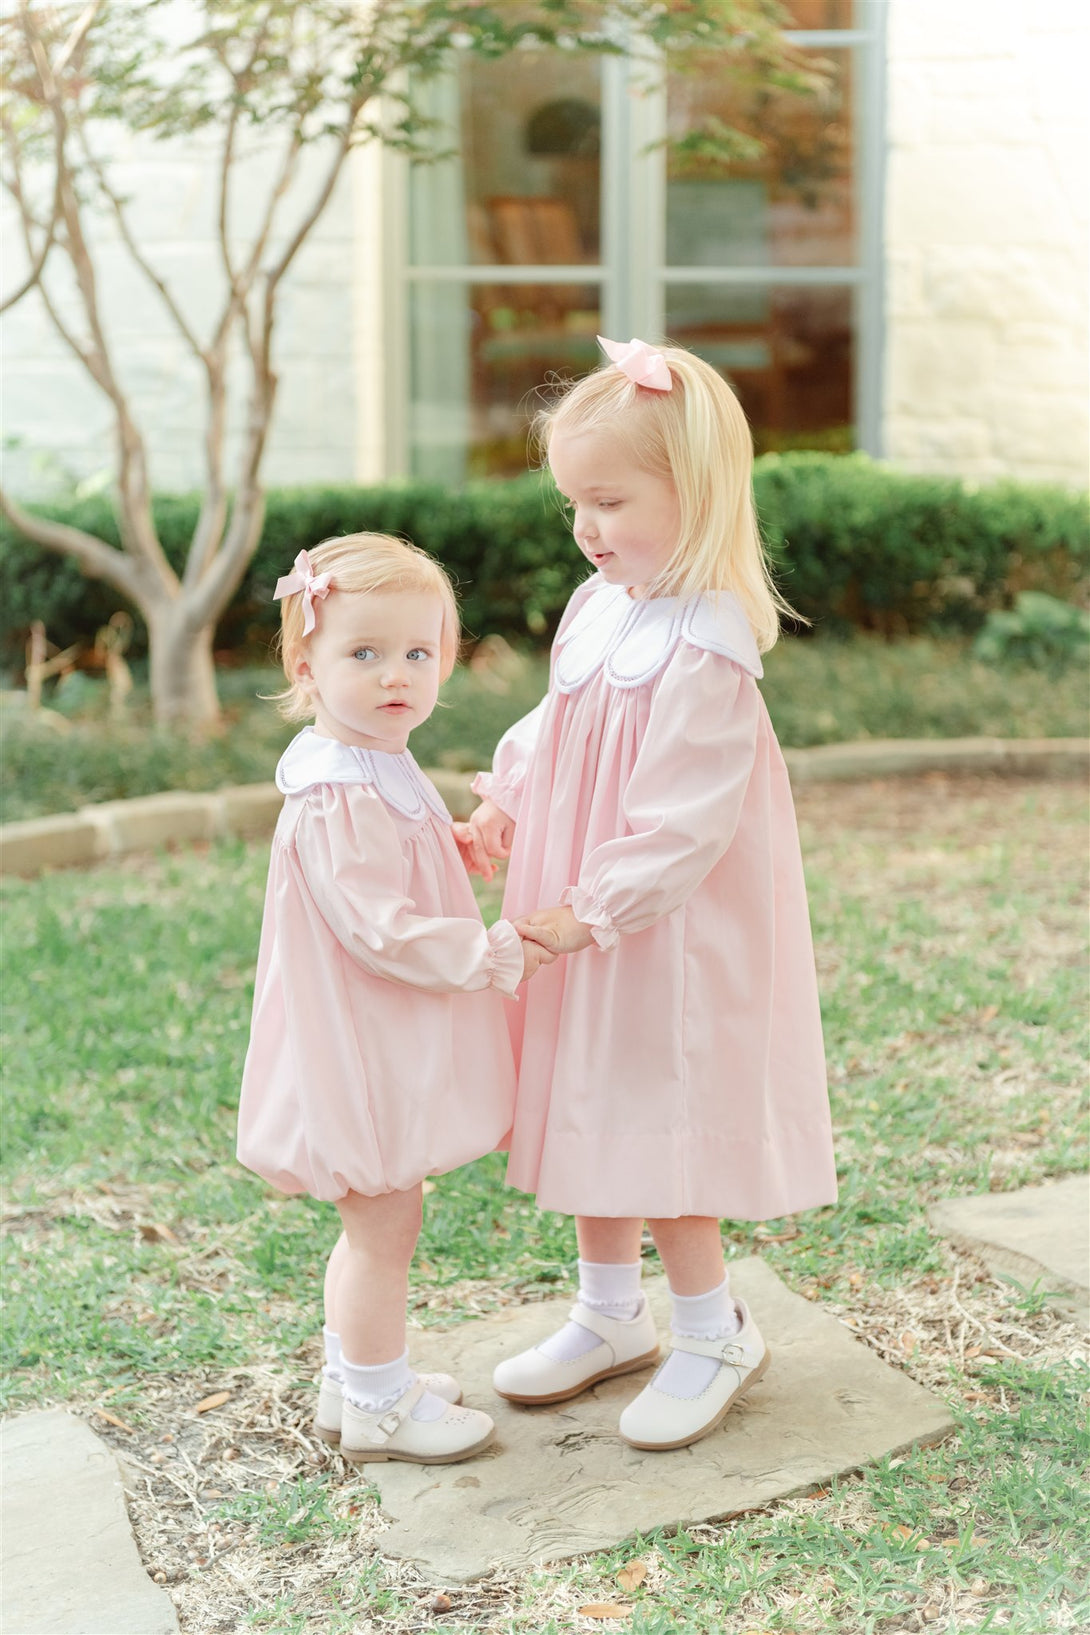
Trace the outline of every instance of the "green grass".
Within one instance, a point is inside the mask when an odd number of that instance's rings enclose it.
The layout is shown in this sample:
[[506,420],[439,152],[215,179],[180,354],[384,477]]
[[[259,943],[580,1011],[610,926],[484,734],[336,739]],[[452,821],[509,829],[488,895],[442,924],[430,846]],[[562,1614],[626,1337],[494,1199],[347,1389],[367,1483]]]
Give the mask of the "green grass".
[[[1024,665],[995,668],[972,659],[967,641],[916,638],[893,643],[858,636],[848,641],[784,639],[767,658],[763,692],[782,743],[796,747],[866,738],[1079,736],[1086,733],[1088,693],[1083,669],[1076,664],[1055,677]],[[27,722],[18,695],[6,694],[0,820],[7,821],[170,788],[201,790],[270,779],[278,756],[294,731],[260,695],[276,693],[283,679],[273,670],[224,670],[219,678],[226,725],[222,736],[199,742],[150,726],[140,693],[126,723],[109,723],[104,686],[79,675],[51,700],[71,726],[67,732]],[[420,764],[472,768],[486,764],[502,731],[537,702],[547,682],[547,660],[530,657],[504,693],[488,689],[466,668],[455,673],[444,692],[444,705],[413,735],[412,748]]]
[[[832,1631],[863,1635],[932,1628],[954,1635],[1006,1629],[1021,1635],[1090,1628],[1078,1481],[1088,1452],[1079,1407],[1086,1366],[1036,1355],[944,1359],[941,1323],[927,1316],[928,1292],[950,1284],[951,1258],[925,1213],[932,1199],[1039,1182],[1085,1165],[1084,798],[1076,786],[920,782],[888,792],[804,789],[800,801],[822,987],[841,1186],[840,1203],[788,1224],[724,1223],[731,1251],[763,1254],[790,1286],[843,1312],[892,1310],[909,1290],[921,1347],[959,1422],[948,1444],[882,1462],[818,1495],[715,1527],[655,1537],[523,1579],[502,1601],[469,1598],[453,1623],[429,1614],[428,1628],[547,1635],[587,1627],[560,1606],[619,1597],[614,1574],[635,1554],[652,1567],[624,1627],[635,1635]],[[157,1434],[159,1393],[190,1390],[190,1402],[227,1369],[286,1366],[306,1380],[320,1313],[322,1264],[338,1228],[330,1207],[278,1196],[231,1160],[267,848],[231,845],[3,885],[5,1093],[4,1404],[9,1411],[41,1403],[105,1404],[140,1433]],[[502,1159],[494,1156],[436,1181],[411,1286],[418,1321],[451,1321],[443,1293],[471,1282],[480,1303],[567,1286],[574,1250],[570,1224],[504,1188]],[[209,1508],[275,1576],[283,1550],[337,1548],[366,1493],[305,1470]],[[270,1633],[350,1630],[378,1615],[407,1630],[420,1610],[379,1563],[356,1553],[322,1590],[321,1611],[289,1593],[264,1593],[245,1626]],[[1009,1321],[1049,1332],[1040,1291],[1005,1284],[990,1296]]]

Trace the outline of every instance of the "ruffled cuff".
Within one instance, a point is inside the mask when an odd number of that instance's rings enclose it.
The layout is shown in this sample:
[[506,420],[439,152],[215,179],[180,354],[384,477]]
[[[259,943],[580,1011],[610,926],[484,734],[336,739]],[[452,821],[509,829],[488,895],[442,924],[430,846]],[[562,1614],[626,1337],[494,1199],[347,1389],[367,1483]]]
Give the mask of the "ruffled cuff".
[[577,920],[588,926],[598,947],[604,950],[610,949],[617,944],[619,933],[607,911],[595,902],[589,893],[579,886],[565,888],[560,897],[561,904],[572,908]]
[[489,799],[513,821],[517,821],[521,801],[522,779],[516,780],[491,773],[483,771],[476,774],[470,785],[471,790],[482,799]]
[[522,940],[511,921],[500,919],[487,932],[490,947],[489,970],[491,985],[510,997],[514,997],[518,986],[522,980],[524,968]]

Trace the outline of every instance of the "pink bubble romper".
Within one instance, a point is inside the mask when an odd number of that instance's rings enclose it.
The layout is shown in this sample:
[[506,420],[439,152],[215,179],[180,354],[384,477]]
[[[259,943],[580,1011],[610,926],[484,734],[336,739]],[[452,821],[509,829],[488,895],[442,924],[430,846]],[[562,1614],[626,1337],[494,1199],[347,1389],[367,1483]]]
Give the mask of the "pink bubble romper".
[[596,575],[574,592],[554,644],[549,692],[499,743],[492,770],[474,784],[517,823],[503,906],[508,918],[564,902],[593,930],[596,946],[542,968],[507,1014],[520,1071],[507,1179],[552,1211],[601,1217],[766,1219],[835,1201],[836,1185],[815,966],[796,822],[786,767],[756,682],[763,667],[741,605],[730,595],[636,600]]
[[409,1188],[427,1176],[455,1168],[503,1144],[511,1122],[516,1079],[500,993],[513,995],[524,971],[520,939],[507,921],[485,930],[441,798],[408,753],[369,752],[305,730],[292,741],[277,768],[277,784],[286,797],[273,842],[256,976],[250,1044],[244,1067],[238,1127],[238,1159],[282,1191],[334,1201],[350,1190],[369,1196]]

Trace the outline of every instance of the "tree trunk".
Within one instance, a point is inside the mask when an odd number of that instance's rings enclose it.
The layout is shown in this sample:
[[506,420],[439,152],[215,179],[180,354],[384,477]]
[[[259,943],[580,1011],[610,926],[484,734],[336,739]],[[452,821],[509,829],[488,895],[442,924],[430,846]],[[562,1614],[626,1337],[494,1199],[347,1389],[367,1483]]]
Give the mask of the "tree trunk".
[[175,601],[163,610],[146,613],[149,636],[149,680],[153,712],[156,722],[199,733],[217,731],[221,721],[212,648],[215,622],[195,628],[180,605]]

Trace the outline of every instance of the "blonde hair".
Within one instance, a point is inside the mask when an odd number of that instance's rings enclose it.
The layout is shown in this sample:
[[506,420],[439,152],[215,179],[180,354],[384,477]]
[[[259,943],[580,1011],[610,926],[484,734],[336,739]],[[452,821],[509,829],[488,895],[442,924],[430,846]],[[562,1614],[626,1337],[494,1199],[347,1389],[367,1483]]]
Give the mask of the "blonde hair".
[[554,435],[603,432],[619,439],[639,467],[670,479],[680,507],[681,529],[674,553],[649,587],[650,595],[689,598],[713,590],[733,592],[744,610],[760,651],[768,651],[778,639],[781,613],[797,617],[772,582],[760,536],[752,493],[753,442],[748,424],[734,391],[708,363],[684,349],[665,345],[660,348],[674,382],[669,393],[634,385],[617,365],[607,364],[574,384],[536,416],[532,430],[543,458]]
[[[331,573],[330,596],[339,591],[377,593],[418,592],[437,595],[443,605],[440,641],[440,680],[445,681],[453,671],[457,658],[460,634],[460,621],[452,582],[443,567],[418,547],[392,536],[372,533],[357,533],[324,540],[307,553],[314,574]],[[313,703],[295,678],[295,666],[310,638],[304,634],[303,592],[297,592],[282,598],[279,652],[289,689],[276,696],[280,712],[287,720],[306,720],[314,714]],[[315,600],[316,630],[321,628],[324,600]]]

